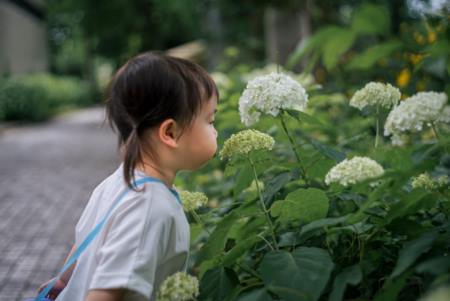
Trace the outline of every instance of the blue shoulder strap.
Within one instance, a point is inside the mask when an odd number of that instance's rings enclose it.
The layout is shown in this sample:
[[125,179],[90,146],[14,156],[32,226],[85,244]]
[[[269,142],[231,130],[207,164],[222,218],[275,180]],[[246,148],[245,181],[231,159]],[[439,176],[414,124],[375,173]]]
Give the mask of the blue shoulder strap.
[[[109,216],[113,209],[130,190],[131,189],[127,189],[120,195],[110,208],[103,219],[101,220],[87,236],[84,240],[67,261],[61,270],[51,283],[48,284],[46,288],[42,290],[40,294],[36,297],[35,301],[42,301],[56,283],[57,279],[59,279],[66,270],[74,263],[95,237],[99,232]],[[164,184],[162,180],[156,178],[150,177],[145,177],[133,182],[135,187],[141,184],[149,182],[160,182]],[[175,189],[168,188],[174,195],[179,203],[181,204],[180,197]]]

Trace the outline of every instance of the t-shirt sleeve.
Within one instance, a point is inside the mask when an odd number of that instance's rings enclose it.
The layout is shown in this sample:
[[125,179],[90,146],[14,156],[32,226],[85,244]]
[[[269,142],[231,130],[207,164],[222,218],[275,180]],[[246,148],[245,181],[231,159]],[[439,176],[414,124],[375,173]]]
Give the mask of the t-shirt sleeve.
[[89,289],[125,288],[150,298],[154,288],[155,271],[159,263],[163,261],[169,242],[173,219],[167,211],[161,210],[154,205],[152,199],[145,199],[145,195],[127,200],[126,205],[118,207],[111,220],[107,234],[102,245],[97,252],[98,264],[94,273]]

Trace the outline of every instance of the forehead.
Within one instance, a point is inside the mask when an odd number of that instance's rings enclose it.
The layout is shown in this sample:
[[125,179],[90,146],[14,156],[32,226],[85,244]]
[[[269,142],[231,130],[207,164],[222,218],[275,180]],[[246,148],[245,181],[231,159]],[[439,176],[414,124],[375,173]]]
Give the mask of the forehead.
[[217,98],[214,94],[209,100],[203,103],[202,107],[202,111],[203,111],[209,114],[209,113],[213,113],[216,111],[217,103]]

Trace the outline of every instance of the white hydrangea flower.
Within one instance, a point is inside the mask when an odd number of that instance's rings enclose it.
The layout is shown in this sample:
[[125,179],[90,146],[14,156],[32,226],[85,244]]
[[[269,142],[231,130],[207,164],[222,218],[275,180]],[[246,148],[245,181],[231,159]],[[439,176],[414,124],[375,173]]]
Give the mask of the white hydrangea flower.
[[295,80],[285,74],[272,72],[270,74],[257,77],[248,82],[247,86],[239,100],[239,109],[241,120],[246,126],[250,126],[258,121],[261,113],[269,114],[275,117],[278,115],[281,109],[291,109],[303,111],[307,108],[308,96],[304,88]]
[[450,124],[450,105],[446,105],[448,106],[445,106],[440,115],[438,119],[437,118],[437,122]]
[[181,191],[180,193],[180,197],[182,201],[182,204],[185,210],[188,211],[195,210],[199,208],[200,207],[207,205],[208,201],[208,198],[205,194],[201,192],[197,192]]
[[222,149],[219,154],[221,159],[230,158],[237,155],[246,155],[250,152],[254,150],[258,150],[263,149],[270,150],[273,148],[275,141],[271,136],[253,129],[241,131],[235,134],[232,134],[230,138],[225,141]]
[[346,159],[334,166],[327,174],[325,178],[325,183],[329,185],[334,182],[340,183],[341,185],[346,186],[372,178],[378,177],[384,174],[384,170],[382,166],[375,161],[366,157],[362,157],[356,156],[351,159]]
[[248,82],[258,77],[272,73],[282,73],[287,75],[299,82],[302,86],[306,88],[310,87],[317,86],[314,76],[308,73],[301,73],[297,74],[286,69],[282,66],[272,63],[270,63],[262,68],[258,68],[254,69],[249,73],[242,75],[242,79],[246,82]]
[[165,279],[159,289],[157,296],[157,301],[185,301],[194,299],[199,293],[199,286],[198,279],[183,272],[178,272]]
[[423,129],[424,125],[431,126],[431,123],[436,122],[441,115],[443,109],[447,101],[447,96],[445,93],[431,92],[419,92],[403,101],[390,112],[385,123],[384,134],[386,136],[392,135],[392,143],[395,145],[402,145],[404,141],[402,135],[406,132],[417,132]]
[[350,106],[356,107],[360,110],[367,106],[374,106],[379,105],[386,108],[389,108],[397,105],[400,99],[401,95],[400,90],[388,83],[386,84],[375,82],[369,82],[365,87],[357,91],[353,96],[350,101]]
[[413,178],[411,184],[413,188],[422,188],[430,190],[432,190],[446,186],[449,184],[449,178],[447,175],[443,175],[436,178],[432,178],[427,172],[425,172]]
[[436,184],[433,180],[428,173],[425,172],[417,176],[412,178],[412,180],[411,184],[413,188],[421,188],[428,189],[432,190],[436,188]]

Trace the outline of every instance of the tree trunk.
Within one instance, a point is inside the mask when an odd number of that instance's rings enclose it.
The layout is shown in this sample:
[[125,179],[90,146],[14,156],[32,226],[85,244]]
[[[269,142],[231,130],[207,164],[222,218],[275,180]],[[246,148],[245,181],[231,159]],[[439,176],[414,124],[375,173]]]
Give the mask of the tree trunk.
[[[265,27],[266,49],[266,55],[268,62],[274,63],[278,63],[281,65],[285,65],[289,56],[296,48],[301,41],[311,35],[311,19],[309,10],[310,6],[310,1],[306,1],[305,5],[295,10],[283,10],[279,8],[267,7],[265,11]],[[294,68],[294,71],[300,72],[306,62],[303,62]]]

